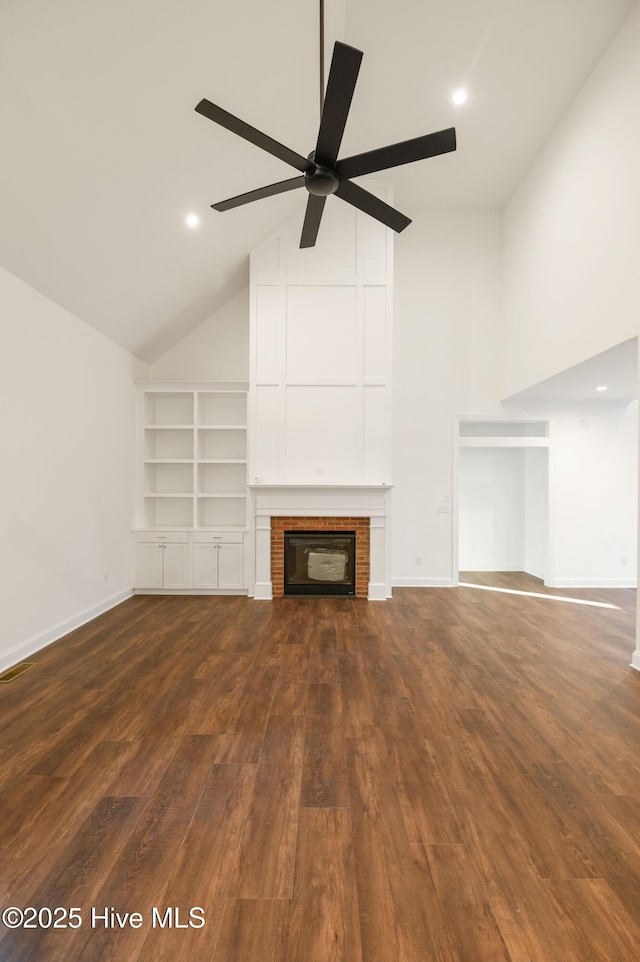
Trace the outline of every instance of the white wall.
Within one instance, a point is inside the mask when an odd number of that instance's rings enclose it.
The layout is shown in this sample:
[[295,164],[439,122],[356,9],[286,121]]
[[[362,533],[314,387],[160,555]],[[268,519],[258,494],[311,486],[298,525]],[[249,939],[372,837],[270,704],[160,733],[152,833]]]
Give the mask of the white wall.
[[5,271],[0,270],[0,435],[2,439],[2,496],[0,503],[2,614],[0,621],[0,668],[10,665],[128,595],[131,589],[130,543],[134,482],[134,358]]
[[245,288],[197,328],[181,340],[153,364],[145,365],[139,376],[146,380],[183,380],[248,381],[249,373],[249,289]]
[[[505,360],[502,396],[511,395],[624,341],[640,332],[640,288],[638,284],[638,224],[640,220],[640,179],[637,172],[640,153],[640,126],[635,122],[640,75],[640,5],[636,6],[549,142],[508,204],[504,218],[504,328]],[[559,525],[558,538],[565,529],[568,541],[557,553],[557,583],[574,583],[578,569],[580,582],[601,578],[616,568],[623,584],[635,568],[620,566],[619,556],[627,556],[627,543],[637,541],[637,530],[631,530],[631,519],[638,514],[635,502],[622,518],[617,503],[610,503],[609,525],[600,525],[595,541],[587,544],[601,554],[599,564],[579,556],[588,530],[576,525],[576,504],[569,491],[551,508]],[[640,669],[640,608],[634,665]],[[586,490],[579,484],[576,493]]]
[[459,569],[463,571],[524,571],[544,580],[546,574],[548,517],[548,448],[467,448],[461,447],[458,457]]
[[640,220],[640,180],[637,161],[640,156],[640,125],[636,122],[640,81],[640,9],[638,5],[601,60],[556,131],[509,202],[504,215],[505,282],[504,287],[505,354],[503,396],[511,395],[637,334],[640,328],[640,288],[638,284],[638,224]]
[[[546,449],[530,449],[525,452],[525,552],[523,569],[540,577],[545,572],[548,585],[559,587],[634,587],[637,579],[637,479],[638,447],[637,402],[624,405],[585,403],[550,404],[508,409],[510,416],[548,420],[550,441],[547,483]],[[544,535],[548,531],[548,545]]]
[[548,469],[548,448],[526,448],[524,452],[524,551],[523,570],[541,579],[548,579],[549,490]]
[[525,448],[460,448],[458,462],[459,565],[460,571],[523,571],[525,562]]
[[410,213],[414,221],[395,241],[395,264],[393,433],[392,558],[393,584],[400,585],[452,584],[453,556],[453,514],[438,513],[438,505],[453,497],[453,419],[455,415],[503,413],[498,401],[498,327],[500,296],[501,244],[500,215],[496,212],[463,212],[427,211]]
[[[631,666],[640,672],[640,605],[636,605],[636,642],[635,649],[632,654]],[[636,496],[636,504],[639,509],[638,512],[639,524],[640,526],[640,485],[638,485]],[[640,451],[640,422],[636,435],[638,443],[638,450]],[[638,358],[638,374],[640,383],[640,352]],[[638,542],[640,542],[640,527],[638,533]]]
[[637,402],[624,406],[601,404],[538,406],[508,412],[515,417],[538,418],[549,422],[550,448],[461,448],[458,461],[459,545],[459,570],[524,570],[557,587],[634,587],[637,575]]
[[556,586],[635,586],[637,575],[637,401],[627,406],[597,409],[584,406],[555,411],[550,414],[550,432],[552,448],[551,481],[551,502],[553,540],[554,582]]

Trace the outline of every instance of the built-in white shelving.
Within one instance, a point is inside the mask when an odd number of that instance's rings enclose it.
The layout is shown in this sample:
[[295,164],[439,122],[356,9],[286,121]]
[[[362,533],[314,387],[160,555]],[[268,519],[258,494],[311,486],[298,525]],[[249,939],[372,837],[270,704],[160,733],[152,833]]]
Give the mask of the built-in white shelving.
[[247,492],[247,395],[246,384],[200,384],[192,387],[165,385],[140,385],[140,443],[142,452],[137,527],[141,529],[207,529],[225,527],[246,527]]
[[135,538],[136,566],[136,590],[148,593],[245,593],[245,533],[247,525],[247,385],[235,383],[176,383],[149,382],[139,384],[138,422],[139,426],[138,492]]

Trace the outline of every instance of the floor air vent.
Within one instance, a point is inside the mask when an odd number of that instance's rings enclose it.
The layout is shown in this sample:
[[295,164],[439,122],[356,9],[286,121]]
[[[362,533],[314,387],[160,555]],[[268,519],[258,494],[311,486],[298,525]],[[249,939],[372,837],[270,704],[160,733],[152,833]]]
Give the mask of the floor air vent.
[[7,684],[11,682],[35,665],[35,663],[24,663],[13,667],[0,675],[0,684]]

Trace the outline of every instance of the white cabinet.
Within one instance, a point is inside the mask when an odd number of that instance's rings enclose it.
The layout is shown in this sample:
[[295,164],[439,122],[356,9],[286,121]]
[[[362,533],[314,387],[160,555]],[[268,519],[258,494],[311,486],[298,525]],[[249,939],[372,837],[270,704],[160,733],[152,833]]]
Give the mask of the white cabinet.
[[218,588],[226,590],[241,588],[244,584],[244,558],[243,545],[224,543],[220,545],[218,556]]
[[221,589],[232,590],[244,588],[244,555],[243,536],[240,532],[212,533],[198,533],[193,533],[192,556],[192,577],[191,581],[193,589]]
[[163,547],[163,588],[168,589],[183,589],[189,587],[189,544],[182,544],[166,543]]
[[136,552],[137,568],[136,587],[143,589],[163,589],[163,561],[162,546],[154,542],[138,542]]
[[196,531],[187,532],[167,531],[163,532],[148,531],[136,533],[136,588],[137,592],[218,593],[244,593],[244,534],[239,531],[208,532]]
[[137,540],[137,588],[151,590],[186,589],[190,587],[189,578],[189,543],[187,535],[180,536],[175,532],[139,534]]

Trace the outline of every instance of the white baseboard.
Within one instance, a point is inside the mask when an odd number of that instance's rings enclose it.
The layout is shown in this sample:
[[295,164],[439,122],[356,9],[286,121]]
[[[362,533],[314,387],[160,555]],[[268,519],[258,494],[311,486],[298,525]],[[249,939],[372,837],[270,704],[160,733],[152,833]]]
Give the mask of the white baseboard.
[[231,588],[227,589],[206,589],[202,588],[192,589],[146,589],[138,588],[133,592],[137,595],[156,596],[247,596],[247,589],[235,589]]
[[0,671],[4,671],[34,654],[75,629],[90,621],[133,596],[133,589],[125,589],[88,608],[84,609],[73,616],[32,637],[3,653],[0,657]]
[[550,587],[563,588],[633,588],[637,587],[637,578],[602,578],[556,578]]
[[632,660],[630,667],[640,671],[640,649],[636,649],[633,653]]
[[392,579],[392,587],[452,587],[456,586],[456,582],[451,577],[428,577],[418,578],[410,576],[397,576]]
[[255,584],[253,596],[254,600],[273,600],[272,582],[256,582]]

